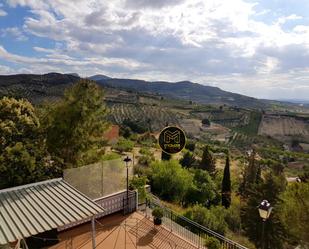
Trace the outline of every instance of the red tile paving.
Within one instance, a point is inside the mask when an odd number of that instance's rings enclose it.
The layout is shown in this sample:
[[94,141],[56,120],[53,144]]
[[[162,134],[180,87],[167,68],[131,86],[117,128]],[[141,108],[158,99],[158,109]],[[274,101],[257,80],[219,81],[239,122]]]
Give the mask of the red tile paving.
[[[96,248],[101,249],[154,249],[158,248],[163,249],[194,249],[198,248],[182,238],[169,231],[162,226],[154,227],[153,222],[139,213],[134,213],[128,216],[124,216],[120,214],[115,214],[98,220],[96,224]],[[67,231],[62,232],[59,234],[60,242],[49,249],[92,249],[91,224],[82,225]]]

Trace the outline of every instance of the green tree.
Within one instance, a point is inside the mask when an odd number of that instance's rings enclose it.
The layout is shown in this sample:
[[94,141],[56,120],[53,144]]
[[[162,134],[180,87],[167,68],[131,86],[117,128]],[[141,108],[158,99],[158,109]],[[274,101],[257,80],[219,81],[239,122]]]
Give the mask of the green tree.
[[269,219],[265,221],[264,244],[264,249],[279,249],[283,248],[283,245],[287,238],[287,234],[284,226],[279,218],[279,213],[276,207],[279,205],[280,201],[279,195],[284,191],[286,186],[286,182],[285,178],[283,174],[279,175],[275,175],[273,171],[265,173],[264,180],[253,186],[251,188],[241,214],[242,224],[246,234],[251,241],[255,244],[257,248],[261,248],[262,244],[262,224],[263,222],[259,215],[258,211],[258,207],[262,200],[268,200],[273,207],[275,207]]
[[77,166],[94,162],[98,158],[95,158],[98,152],[104,143],[103,134],[108,127],[106,119],[107,110],[103,102],[103,92],[101,88],[92,81],[86,80],[81,80],[65,91],[64,99],[57,104],[55,106],[49,113],[46,123],[47,140],[48,150],[52,153],[61,158],[63,158],[64,162],[67,167],[73,166]]
[[215,184],[210,176],[208,172],[200,169],[191,169],[190,172],[192,172],[194,177],[193,178],[193,183],[188,190],[185,196],[185,200],[184,201],[186,205],[193,204],[201,204],[201,205],[209,207],[217,197],[217,193]]
[[309,238],[308,234],[309,228],[309,182],[304,183],[291,183],[285,192],[281,194],[280,198],[283,201],[279,203],[277,210],[279,213],[280,220],[288,231],[293,240],[298,244],[305,246],[304,248],[309,247]]
[[196,161],[195,157],[192,152],[188,151],[187,151],[180,160],[180,164],[184,167],[186,168],[190,168],[195,162]]
[[231,203],[231,187],[230,170],[230,166],[229,155],[227,155],[226,159],[226,163],[225,165],[223,178],[222,183],[222,193],[221,191],[222,197],[222,204],[225,208],[229,208]]
[[0,101],[0,188],[15,186],[45,179],[49,176],[49,173],[54,173],[51,159],[48,155],[46,150],[44,137],[41,133],[39,120],[36,115],[34,107],[27,101],[22,99],[18,100],[11,98],[3,97]]
[[120,153],[132,151],[134,146],[134,142],[130,140],[120,137],[118,141],[112,148],[120,152]]
[[189,171],[181,167],[177,160],[171,160],[169,161],[162,161],[160,162],[156,161],[151,164],[152,172],[151,178],[152,190],[156,193],[161,197],[166,200],[181,202],[183,201],[184,197],[192,183],[193,178]]
[[214,175],[216,170],[215,159],[212,152],[211,153],[210,149],[208,145],[206,145],[203,150],[202,159],[200,163],[200,168],[208,171],[210,175]]
[[187,210],[184,214],[184,216],[220,234],[224,235],[227,229],[227,223],[225,222],[225,218],[226,212],[224,208],[219,206],[215,207],[212,207],[209,209],[200,205],[195,205]]
[[248,195],[252,190],[256,184],[258,184],[261,180],[261,167],[259,163],[256,159],[256,152],[253,150],[249,152],[248,159],[248,163],[245,167],[243,173],[243,178],[239,188],[240,192],[240,194],[244,197],[248,196]]
[[133,178],[131,179],[129,184],[130,188],[135,189],[139,192],[138,193],[139,203],[144,203],[147,196],[147,192],[145,187],[148,182],[148,180],[146,176],[142,176],[138,177],[139,176],[133,176]]

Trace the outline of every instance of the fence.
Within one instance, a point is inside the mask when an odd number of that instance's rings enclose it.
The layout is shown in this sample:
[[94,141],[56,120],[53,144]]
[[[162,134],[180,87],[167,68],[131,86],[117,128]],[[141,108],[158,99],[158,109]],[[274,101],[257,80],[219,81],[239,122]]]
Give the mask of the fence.
[[153,196],[152,200],[147,200],[146,211],[146,216],[149,216],[151,214],[151,210],[156,207],[160,207],[163,211],[163,215],[162,224],[166,227],[172,232],[184,238],[192,243],[202,249],[206,249],[205,242],[209,237],[213,237],[219,240],[221,244],[221,249],[249,249],[241,245],[199,224],[187,218],[176,213],[168,208],[161,205],[159,199]]
[[[81,167],[68,169],[64,170],[64,180],[70,184],[90,198],[92,199],[96,199],[116,193],[126,188],[126,168],[124,163],[122,159],[114,159],[93,164]],[[132,168],[134,167],[129,167],[129,175],[132,175]]]

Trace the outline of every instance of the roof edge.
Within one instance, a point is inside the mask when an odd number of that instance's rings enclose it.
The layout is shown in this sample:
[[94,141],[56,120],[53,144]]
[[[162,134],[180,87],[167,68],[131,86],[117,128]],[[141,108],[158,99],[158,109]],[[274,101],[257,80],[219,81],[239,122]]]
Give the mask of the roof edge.
[[38,182],[26,184],[25,185],[21,185],[9,188],[1,189],[0,192],[1,193],[13,191],[22,189],[30,187],[39,185],[47,183],[56,182],[63,180],[63,178],[55,178],[51,179]]

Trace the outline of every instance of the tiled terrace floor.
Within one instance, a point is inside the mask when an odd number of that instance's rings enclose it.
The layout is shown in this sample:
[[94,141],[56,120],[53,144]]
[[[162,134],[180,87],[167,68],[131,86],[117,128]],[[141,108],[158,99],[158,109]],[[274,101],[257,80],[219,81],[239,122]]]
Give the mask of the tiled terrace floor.
[[[140,213],[134,213],[128,216],[122,216],[121,214],[117,214],[100,219],[96,224],[96,248],[101,249],[157,249],[155,248],[164,249],[195,249],[198,248],[173,233],[169,231],[162,226],[155,228],[152,222]],[[61,232],[59,236],[61,242],[49,248],[52,249],[92,249],[91,230],[91,224],[82,225],[67,231]]]

